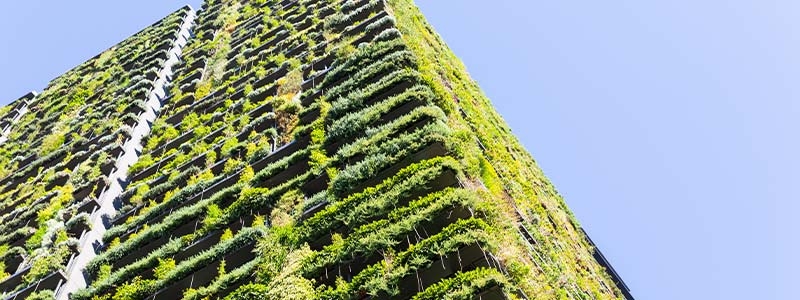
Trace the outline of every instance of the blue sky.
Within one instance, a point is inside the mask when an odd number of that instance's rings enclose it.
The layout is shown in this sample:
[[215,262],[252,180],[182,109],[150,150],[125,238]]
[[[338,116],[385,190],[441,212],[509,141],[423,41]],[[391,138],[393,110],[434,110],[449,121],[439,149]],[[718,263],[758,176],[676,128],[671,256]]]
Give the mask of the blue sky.
[[[529,151],[567,199],[569,206],[639,299],[797,299],[793,286],[800,280],[796,270],[800,269],[798,230],[800,147],[796,133],[800,125],[800,35],[800,2],[767,0],[577,1],[449,1],[417,0],[424,13],[465,64]],[[140,0],[123,5],[117,1],[39,1],[4,1],[0,6],[0,103],[5,103],[33,89],[40,89],[50,79],[153,22],[187,2]]]

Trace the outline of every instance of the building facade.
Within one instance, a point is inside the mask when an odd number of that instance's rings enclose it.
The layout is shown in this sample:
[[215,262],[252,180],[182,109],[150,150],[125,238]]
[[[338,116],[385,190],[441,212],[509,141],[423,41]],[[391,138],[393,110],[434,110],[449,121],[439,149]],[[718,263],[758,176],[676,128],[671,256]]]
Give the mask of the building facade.
[[40,93],[30,93],[0,111],[0,168],[0,252],[4,271],[0,289],[6,299],[601,299],[632,299],[625,285],[576,222],[564,202],[457,59],[410,0],[207,0],[198,12],[187,6],[54,80]]

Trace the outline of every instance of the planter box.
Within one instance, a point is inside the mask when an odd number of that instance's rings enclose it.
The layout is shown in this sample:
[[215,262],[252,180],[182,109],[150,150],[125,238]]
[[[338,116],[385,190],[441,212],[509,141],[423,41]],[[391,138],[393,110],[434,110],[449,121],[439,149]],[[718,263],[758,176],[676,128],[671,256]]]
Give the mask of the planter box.
[[[175,228],[171,230],[171,234],[165,235],[159,238],[154,239],[128,253],[119,259],[114,261],[112,267],[117,268],[133,263],[166,244],[173,238],[177,238],[192,232],[201,224],[200,217],[188,220]],[[121,240],[126,240],[125,238],[131,234],[129,233],[122,237]]]
[[91,184],[88,184],[84,186],[75,191],[74,191],[72,195],[74,199],[81,200],[87,198],[91,193],[95,185]]
[[316,108],[302,112],[299,119],[299,124],[301,125],[305,125],[310,124],[318,119],[320,115],[320,111],[319,107],[316,107]]
[[301,98],[301,105],[305,107],[309,106],[323,94],[323,88],[318,88],[315,92],[308,96]]
[[192,72],[188,75],[184,77],[181,81],[176,84],[180,86],[184,84],[189,83],[195,79],[201,79],[203,75],[202,70],[199,70],[199,69]]
[[116,169],[114,160],[108,159],[110,160],[108,160],[100,166],[101,172],[104,174],[111,174],[112,171]]
[[25,233],[24,233],[6,241],[6,242],[9,246],[9,248],[20,247],[24,246],[28,238],[34,234],[36,230],[33,228],[29,227],[29,232]]
[[159,156],[164,153],[171,149],[176,148],[186,142],[191,140],[194,136],[194,129],[192,129],[175,138],[162,145],[152,152],[153,155]]
[[[174,103],[174,107],[179,107],[192,104],[196,101],[196,96],[192,93],[187,95],[186,95]],[[182,116],[180,119],[182,120]],[[185,114],[182,115],[185,116]]]
[[460,271],[468,271],[477,269],[479,267],[486,267],[499,269],[499,263],[494,260],[491,255],[485,252],[477,245],[463,247],[457,251],[444,256],[444,258],[433,262],[429,267],[421,270],[400,280],[398,284],[400,288],[400,294],[392,297],[397,297],[401,299],[409,298],[423,289],[432,285],[444,278],[451,276]]
[[123,151],[124,149],[119,145],[117,144],[106,150],[109,155],[109,157],[115,158],[119,157],[119,156]]
[[22,281],[23,276],[24,276],[30,272],[30,267],[26,267],[26,268],[12,275],[1,282],[0,283],[0,291],[5,294],[13,290],[24,281]]
[[[261,122],[252,126],[251,128],[243,130],[239,133],[236,137],[238,141],[247,141],[250,133],[254,131],[258,133],[262,132],[270,128],[275,128],[276,124],[275,120],[271,118],[267,119],[261,121]],[[250,124],[253,125],[252,121]],[[245,153],[240,153],[243,154]]]
[[[158,171],[162,163],[175,156],[173,154],[155,163],[143,170],[142,170],[130,177],[129,182],[137,182],[154,174]],[[154,155],[158,155],[157,153]]]
[[328,70],[327,66],[319,65],[324,71],[309,78],[309,76],[312,70],[317,71],[310,67],[304,71],[304,78],[307,78],[302,84],[301,86],[303,90],[309,90],[314,88],[324,80],[324,76],[326,75]]
[[219,128],[213,131],[201,139],[201,140],[206,142],[208,143],[212,142],[218,137],[222,136],[224,133],[226,128],[222,127]]
[[201,57],[201,58],[196,59],[192,64],[187,67],[190,69],[201,69],[205,67],[206,63],[206,59]]
[[85,230],[86,231],[87,231],[91,229],[89,225],[90,224],[80,223],[76,224],[72,227],[67,230],[67,233],[71,234],[71,236],[78,238],[80,238]]
[[307,147],[309,143],[308,139],[300,141],[294,141],[279,148],[271,153],[265,157],[255,161],[250,165],[256,173],[257,172],[263,169],[268,165],[286,157],[287,157],[296,152]]
[[111,228],[117,226],[123,225],[128,218],[135,215],[139,210],[142,207],[140,206],[131,209],[123,213],[115,215],[109,222],[110,226],[107,228]]
[[24,258],[20,255],[14,255],[9,257],[8,257],[4,260],[5,266],[5,272],[9,274],[14,274],[20,265],[24,262]]
[[78,210],[78,213],[84,212],[90,214],[92,214],[96,209],[100,207],[99,203],[94,199],[85,199],[79,206],[77,212]]
[[[367,187],[373,186],[392,176],[402,169],[418,162],[436,157],[443,156],[447,154],[446,148],[439,142],[435,142],[416,153],[410,155],[387,168],[379,172],[374,176],[358,184],[344,195],[339,196],[345,197],[362,190]],[[452,184],[457,184],[457,180],[456,182],[452,182]]]
[[266,103],[254,109],[247,114],[252,118],[250,119],[254,119],[267,113],[273,111],[273,108],[271,103]]
[[[458,206],[451,209],[444,213],[441,213],[431,220],[419,224],[419,227],[425,228],[426,235],[430,236],[440,232],[443,228],[460,219],[466,219],[472,217],[472,214],[468,208]],[[412,201],[431,193],[443,190],[448,187],[454,187],[458,185],[457,179],[452,171],[447,171],[432,182],[420,192],[412,193],[396,201],[395,207],[405,207]],[[328,233],[326,233],[309,241],[309,245],[312,250],[319,251],[325,246],[331,243],[331,237],[333,233],[338,233],[345,239],[351,231],[358,228],[350,228],[346,226],[341,226]],[[324,202],[305,210],[300,218],[301,222],[306,220],[325,208],[330,203]],[[412,240],[410,238],[405,241]]]
[[[360,23],[359,25],[345,29],[342,35],[347,36],[354,36],[359,34],[365,31],[366,27],[378,20],[382,19],[383,17],[388,16],[387,12],[385,10],[381,10],[378,14]],[[383,30],[377,30],[378,33]],[[387,28],[390,26],[382,26]]]
[[64,167],[71,170],[74,170],[77,165],[78,165],[86,160],[89,153],[84,151],[78,153],[81,153],[77,155],[73,155],[72,159],[65,164]]
[[103,177],[97,181],[93,196],[94,196],[94,199],[99,199],[101,194],[103,193],[105,189],[108,184],[107,179],[105,176],[101,176]]
[[308,198],[318,193],[327,189],[329,185],[330,180],[327,173],[322,172],[324,173],[307,182],[302,185],[300,189]]
[[[210,264],[204,266],[190,275],[162,289],[146,299],[150,300],[173,299],[179,299],[183,296],[183,291],[189,288],[195,288],[207,285],[217,277],[219,265],[221,260],[218,260]],[[253,252],[254,244],[252,243],[224,256],[226,263],[226,269],[232,270],[250,261],[256,257]]]
[[166,123],[171,125],[174,126],[177,124],[179,124],[188,113],[192,111],[191,108],[192,106],[196,105],[200,102],[201,102],[207,98],[207,95],[206,97],[202,99],[199,101],[195,100],[190,106],[179,111],[175,113],[166,119],[165,120]]
[[61,271],[57,271],[52,273],[46,277],[40,280],[13,294],[7,296],[6,299],[24,299],[33,293],[40,290],[57,290],[61,285],[67,281],[66,275]]
[[[286,65],[279,68],[269,71],[268,70],[268,75],[260,79],[253,84],[255,88],[265,86],[272,83],[276,81],[287,74],[288,72]],[[277,87],[276,90],[277,92]]]
[[309,170],[310,170],[309,163],[309,159],[305,158],[292,164],[285,169],[271,176],[257,186],[272,188],[276,187],[282,184],[299,175],[303,174]]
[[67,183],[69,179],[69,175],[56,173],[57,177],[52,179],[50,182],[46,183],[45,188],[46,190],[50,190],[57,186],[62,186]]
[[201,239],[186,247],[179,252],[174,255],[173,258],[177,264],[210,248],[219,243],[221,235],[223,231],[218,230],[213,233]]

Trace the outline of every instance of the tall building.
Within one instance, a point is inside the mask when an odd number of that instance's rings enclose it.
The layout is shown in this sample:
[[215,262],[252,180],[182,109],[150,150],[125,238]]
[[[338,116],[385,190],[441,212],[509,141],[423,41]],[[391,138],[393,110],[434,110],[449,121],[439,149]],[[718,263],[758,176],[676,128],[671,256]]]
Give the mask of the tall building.
[[30,93],[0,110],[0,258],[0,290],[6,299],[575,299],[631,299],[628,289],[570,214],[564,202],[457,59],[410,0],[207,0],[198,12],[187,6],[59,77],[38,94]]

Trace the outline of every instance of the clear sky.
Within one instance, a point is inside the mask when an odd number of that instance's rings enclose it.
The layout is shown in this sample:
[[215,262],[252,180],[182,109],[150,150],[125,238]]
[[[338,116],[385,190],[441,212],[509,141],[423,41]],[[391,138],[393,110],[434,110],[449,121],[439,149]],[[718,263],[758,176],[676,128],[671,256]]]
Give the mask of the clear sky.
[[[800,282],[799,197],[800,144],[797,133],[800,126],[800,2],[775,0],[567,1],[510,0],[504,1],[462,1],[417,0],[423,11],[468,68],[519,137],[566,198],[569,206],[639,299],[798,299],[794,286]],[[31,0],[0,2],[0,103],[6,103],[33,89],[41,89],[47,81],[183,5],[186,1],[53,1]],[[199,0],[187,2],[198,8]]]

